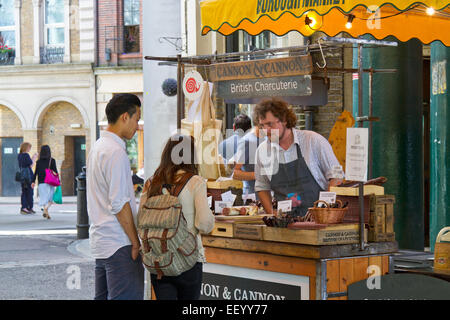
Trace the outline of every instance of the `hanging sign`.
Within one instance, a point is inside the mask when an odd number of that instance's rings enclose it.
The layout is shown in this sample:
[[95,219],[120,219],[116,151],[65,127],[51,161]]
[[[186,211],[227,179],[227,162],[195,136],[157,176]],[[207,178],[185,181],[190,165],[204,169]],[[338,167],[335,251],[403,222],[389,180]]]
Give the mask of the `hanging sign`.
[[193,101],[197,99],[201,96],[203,85],[202,87],[203,81],[201,74],[194,70],[188,72],[185,76],[183,80],[183,90],[185,97],[189,100]]
[[257,79],[279,77],[305,75],[311,75],[313,70],[312,63],[312,59],[310,55],[303,55],[305,56],[300,56],[281,58],[267,59],[253,60],[241,62],[233,62],[213,64],[209,67],[209,81],[217,81],[251,79]]
[[218,84],[217,96],[226,99],[250,98],[259,97],[290,96],[308,96],[312,94],[312,81],[310,75],[306,75],[302,76],[282,77],[255,79],[220,81]]
[[346,180],[358,181],[363,182],[367,181],[368,153],[368,128],[347,128],[346,155],[346,164],[345,176]]

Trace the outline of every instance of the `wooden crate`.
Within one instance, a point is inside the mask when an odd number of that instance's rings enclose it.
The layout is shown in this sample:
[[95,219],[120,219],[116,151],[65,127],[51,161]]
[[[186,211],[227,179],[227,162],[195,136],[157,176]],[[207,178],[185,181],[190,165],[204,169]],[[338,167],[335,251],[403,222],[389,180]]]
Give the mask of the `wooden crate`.
[[395,241],[395,234],[394,232],[390,233],[375,233],[373,229],[369,229],[368,237],[368,241],[371,242],[390,242]]
[[325,245],[346,244],[359,243],[359,224],[341,224],[329,225],[323,229],[309,230],[294,230],[286,228],[282,228],[268,227],[262,228],[263,234],[263,239],[267,241],[272,241],[293,243],[315,245]]
[[[342,187],[336,186],[338,187],[330,187],[330,192],[336,192],[337,195],[348,196],[358,196],[359,194],[359,187]],[[364,193],[364,195],[384,195],[384,187],[376,185],[364,185],[363,189]]]
[[[349,196],[337,195],[335,199],[342,201],[343,205],[348,201],[348,210],[346,214],[343,219],[343,223],[359,223],[360,212],[359,197],[357,196]],[[370,203],[370,195],[366,195],[364,198],[364,223],[369,223]]]
[[369,241],[374,241],[378,242],[387,241],[395,241],[394,224],[394,209],[395,197],[392,195],[384,195],[382,196],[372,196],[370,202],[369,234]]
[[[259,220],[241,220],[237,221],[233,220],[216,221],[214,227],[210,234],[211,236],[226,237],[230,238],[235,237],[247,239],[262,240],[262,236],[254,235],[258,233],[257,228],[247,227],[255,225],[261,227],[266,226],[261,224]],[[261,233],[261,231],[258,232]]]
[[233,237],[234,229],[234,223],[231,221],[224,221],[218,222],[216,221],[213,229],[210,234],[210,235],[222,237]]
[[267,227],[266,226],[261,224],[244,224],[238,223],[234,225],[234,237],[237,238],[244,239],[259,240],[263,240],[263,228]]

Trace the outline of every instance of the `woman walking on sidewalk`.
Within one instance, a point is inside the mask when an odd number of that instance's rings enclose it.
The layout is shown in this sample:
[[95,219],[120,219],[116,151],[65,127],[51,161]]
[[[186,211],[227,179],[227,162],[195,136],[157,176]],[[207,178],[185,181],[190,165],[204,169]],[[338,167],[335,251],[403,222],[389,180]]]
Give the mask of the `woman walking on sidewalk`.
[[18,158],[18,162],[20,170],[22,174],[21,189],[22,187],[21,198],[21,207],[20,214],[34,214],[35,212],[33,209],[33,194],[34,184],[32,167],[33,167],[37,157],[36,152],[31,159],[29,153],[31,149],[32,145],[27,142],[23,142],[20,147]]
[[38,178],[39,204],[43,213],[43,217],[50,220],[50,216],[48,211],[49,207],[53,204],[53,196],[55,191],[55,187],[51,185],[44,182],[45,181],[46,169],[50,169],[56,173],[57,173],[56,162],[51,156],[51,151],[49,145],[43,145],[40,152],[39,159],[36,164],[33,182]]

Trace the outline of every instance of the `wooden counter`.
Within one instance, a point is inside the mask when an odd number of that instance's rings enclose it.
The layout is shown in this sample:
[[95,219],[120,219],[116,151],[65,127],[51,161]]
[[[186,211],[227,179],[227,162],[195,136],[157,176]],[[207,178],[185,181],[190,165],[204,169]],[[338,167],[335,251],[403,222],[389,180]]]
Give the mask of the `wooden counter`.
[[[347,285],[377,275],[382,275],[393,271],[390,254],[398,251],[398,246],[396,242],[369,242],[364,251],[360,251],[359,244],[325,245],[320,246],[222,237],[202,235],[202,239],[208,263],[204,265],[204,279],[201,292],[209,298],[236,299],[253,297],[257,296],[252,288],[256,284],[248,284],[247,289],[234,285],[241,282],[244,287],[244,282],[250,278],[262,283],[262,287],[270,291],[273,282],[275,287],[279,284],[276,279],[283,279],[283,284],[289,284],[289,277],[296,279],[301,283],[298,290],[302,292],[301,299],[347,299]],[[266,292],[264,296],[276,299],[293,299],[288,295],[277,293],[271,294]],[[208,283],[209,279],[213,282],[215,276],[221,276],[220,284]],[[220,269],[221,265],[230,277],[229,284]],[[262,274],[253,278],[253,273]],[[214,270],[210,276],[208,269]],[[230,283],[232,277],[235,284]],[[224,292],[220,291],[223,287]]]

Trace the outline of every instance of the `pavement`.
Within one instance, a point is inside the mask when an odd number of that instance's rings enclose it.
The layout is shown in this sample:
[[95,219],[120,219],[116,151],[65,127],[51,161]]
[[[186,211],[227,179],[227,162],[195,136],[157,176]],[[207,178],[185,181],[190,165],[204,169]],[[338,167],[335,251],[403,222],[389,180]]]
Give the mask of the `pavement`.
[[[89,239],[80,239],[74,241],[69,245],[67,249],[72,253],[76,255],[84,258],[93,259],[90,249]],[[20,197],[0,197],[0,206],[3,204],[20,204]],[[64,196],[62,201],[64,205],[77,204],[77,196]],[[39,223],[43,223],[47,222],[40,218],[40,214],[39,213],[35,215],[39,217],[37,219],[43,220]],[[63,229],[62,224],[57,226],[53,226],[57,229]],[[34,199],[35,207],[38,208],[38,203],[37,199]],[[19,229],[16,224],[13,229]],[[55,234],[57,234],[58,230],[55,230]],[[138,204],[139,198],[136,199]],[[49,234],[48,230],[45,234]],[[77,230],[74,230],[75,235]],[[18,214],[17,217],[21,217]]]
[[[9,220],[2,219],[3,228],[8,228],[24,234],[28,231],[32,234],[39,234],[39,232],[33,229],[52,229],[53,233],[47,230],[44,230],[43,234],[58,234],[58,231],[67,233],[68,227],[73,228],[73,224],[66,221],[61,221],[61,218],[55,219],[48,221],[42,218],[40,213],[37,209],[37,214],[31,217],[27,217],[29,222],[30,219],[37,220],[31,229],[29,225],[23,223],[24,216],[14,214]],[[67,249],[73,254],[89,259],[93,259],[90,250],[89,239],[82,239],[71,242]],[[76,213],[77,196],[62,196],[62,202],[64,206],[69,205],[71,211],[66,211]],[[21,200],[20,197],[0,197],[0,206],[5,205],[17,205],[19,209]],[[35,208],[38,208],[38,200],[35,196],[34,203]],[[5,231],[0,231],[0,235],[4,235]],[[74,229],[72,233],[76,234],[76,229]],[[61,205],[54,205],[57,207],[61,207]],[[3,218],[6,216],[4,213]],[[63,218],[66,215],[62,215]]]
[[67,249],[73,254],[79,256],[90,259],[94,259],[91,254],[89,239],[80,239],[73,242],[69,245]]
[[[0,197],[0,205],[3,204],[20,204],[21,200],[21,198],[19,197]],[[65,204],[76,204],[77,202],[77,196],[64,196],[62,197],[64,205]],[[38,200],[37,197],[34,197],[34,203],[37,207],[38,204]]]

